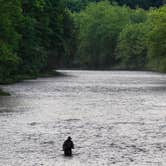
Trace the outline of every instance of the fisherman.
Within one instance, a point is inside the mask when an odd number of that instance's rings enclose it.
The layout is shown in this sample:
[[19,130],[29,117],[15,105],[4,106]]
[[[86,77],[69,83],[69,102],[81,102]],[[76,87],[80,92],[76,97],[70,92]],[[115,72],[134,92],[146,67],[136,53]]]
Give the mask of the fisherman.
[[65,142],[63,143],[63,147],[64,155],[67,156],[72,156],[72,149],[74,149],[74,145],[71,139],[73,139],[69,136]]

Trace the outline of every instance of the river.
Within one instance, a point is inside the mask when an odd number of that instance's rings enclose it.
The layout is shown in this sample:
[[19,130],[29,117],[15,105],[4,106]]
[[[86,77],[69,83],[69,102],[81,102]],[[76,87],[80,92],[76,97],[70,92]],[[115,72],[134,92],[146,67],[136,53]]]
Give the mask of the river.
[[[3,86],[5,90],[9,91],[12,95],[7,97],[0,97],[0,166],[84,166],[164,166],[166,163],[166,75],[152,72],[120,71],[80,71],[64,70],[63,72],[69,76],[65,76],[50,78],[39,78],[35,80],[30,80],[11,85]],[[62,144],[68,136],[71,136],[75,146],[72,159],[63,157]]]

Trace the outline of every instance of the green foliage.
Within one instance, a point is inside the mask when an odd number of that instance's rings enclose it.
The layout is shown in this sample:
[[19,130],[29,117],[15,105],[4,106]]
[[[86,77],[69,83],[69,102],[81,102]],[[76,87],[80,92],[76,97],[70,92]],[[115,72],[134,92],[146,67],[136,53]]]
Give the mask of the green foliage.
[[77,31],[77,43],[78,43],[76,60],[78,64],[82,67],[95,68],[110,68],[118,66],[129,69],[143,69],[147,68],[154,69],[161,71],[166,71],[166,58],[165,54],[166,50],[165,44],[166,38],[166,33],[165,29],[166,25],[166,6],[162,7],[158,9],[154,9],[147,11],[138,8],[134,10],[127,7],[120,7],[115,5],[111,5],[106,1],[104,2],[96,3],[92,3],[87,6],[85,10],[83,10],[79,13],[74,13],[73,16],[76,25]]
[[44,32],[47,30],[47,20],[45,20],[44,16],[40,19],[39,15],[43,15],[44,11],[44,6],[42,5],[45,5],[43,1],[39,1],[35,0],[37,1],[23,1],[22,7],[23,9],[23,13],[24,17],[22,22],[22,26],[20,27],[20,31],[22,35],[22,41],[20,44],[20,50],[19,52],[21,57],[23,61],[20,67],[21,68],[21,72],[24,73],[34,75],[38,74],[38,73],[45,64],[46,58],[46,52],[44,42],[43,44],[41,34],[43,31],[43,38],[45,34]]
[[92,2],[99,2],[103,0],[66,0],[66,6],[70,11],[75,12],[79,12],[84,9],[85,9],[88,4]]
[[[107,67],[108,68],[112,67],[117,64],[119,60],[116,56],[117,56],[117,51],[116,53],[118,42],[118,37],[122,30],[126,28],[127,29],[122,33],[130,33],[126,31],[130,27],[125,25],[132,24],[138,24],[146,21],[147,17],[146,13],[143,9],[132,10],[127,7],[121,7],[109,4],[109,2],[101,2],[96,4],[89,4],[87,8],[83,11],[77,14],[74,14],[74,18],[77,26],[79,30],[78,33],[79,48],[78,49],[78,59],[82,66],[86,66],[94,68],[103,68]],[[141,34],[141,26],[138,31],[140,32],[138,35],[145,35]],[[136,36],[137,32],[134,32]],[[120,44],[120,45],[122,49],[122,44]],[[133,42],[131,40],[130,44]],[[143,44],[143,42],[139,45]]]
[[21,19],[21,4],[19,0],[7,1],[0,0],[0,82],[8,82],[9,77],[11,80],[14,76],[17,70],[18,66],[20,62],[20,58],[19,58],[17,53],[20,39],[21,39],[21,36],[20,35],[16,30]]
[[61,67],[72,67],[74,64],[74,60],[76,52],[77,43],[76,36],[76,31],[77,33],[73,18],[72,17],[72,13],[68,10],[66,10],[64,17],[64,36],[63,34],[64,38],[63,40],[64,52],[65,52],[63,57],[61,59]]
[[124,68],[135,69],[142,69],[146,66],[147,62],[147,46],[146,41],[148,30],[148,29],[144,24],[140,23],[138,24],[131,24],[126,26],[120,34],[119,38],[119,42],[117,48],[118,56],[122,64],[123,67],[124,65]]
[[162,71],[166,72],[166,5],[158,10],[154,10],[150,11],[149,16],[149,24],[151,24],[151,28],[152,27],[148,37],[148,55],[150,60],[150,64],[156,69],[160,71]]
[[63,0],[11,0],[13,1],[5,0],[0,0],[0,83],[6,83],[18,80],[22,78],[27,78],[37,76],[41,71],[51,69],[63,62],[67,63],[69,60],[65,60],[70,58],[68,58],[71,47],[69,46],[74,34],[71,28],[67,28],[68,25],[73,24],[69,13],[65,8],[65,4]]
[[80,42],[78,50],[78,54],[80,57],[80,62],[85,66],[89,66],[93,68],[104,67],[108,67],[116,63],[116,56],[115,52],[117,41],[118,36],[121,31],[126,24],[129,23],[129,15],[130,9],[129,9],[125,7],[112,6],[107,2],[100,2],[102,3],[94,4],[90,4],[86,9],[86,10],[74,15],[74,18],[79,29],[79,33],[78,38],[79,42]]
[[49,27],[51,31],[50,31],[48,36],[49,40],[45,41],[48,43],[44,43],[47,45],[48,54],[47,63],[47,68],[50,68],[48,69],[55,67],[55,65],[59,66],[61,62],[65,55],[64,42],[64,37],[65,39],[64,32],[64,21],[65,13],[66,13],[64,4],[63,0],[59,0],[53,1],[55,0],[48,0],[50,1],[46,1],[46,13],[48,13],[49,17],[49,22],[48,27]]
[[122,68],[135,69],[142,69],[146,67],[147,61],[147,35],[150,29],[147,25],[146,23],[147,19],[147,12],[144,11],[144,10],[137,8],[139,9],[133,10],[130,13],[130,24],[128,24],[124,27],[119,36],[117,47],[117,57],[120,62],[120,66],[124,67]]
[[80,10],[84,9],[86,6],[88,2],[87,0],[67,0],[66,3],[67,8],[71,11],[74,12],[72,11],[79,12],[80,12]]
[[146,21],[147,19],[147,12],[145,10],[138,8],[135,10],[131,10],[130,13],[130,22],[131,24],[136,23],[142,23]]
[[17,71],[18,66],[19,62],[19,59],[17,55],[13,53],[12,48],[7,44],[2,41],[0,41],[0,72],[1,70],[0,75],[0,82],[8,82],[8,78],[13,78],[14,75]]

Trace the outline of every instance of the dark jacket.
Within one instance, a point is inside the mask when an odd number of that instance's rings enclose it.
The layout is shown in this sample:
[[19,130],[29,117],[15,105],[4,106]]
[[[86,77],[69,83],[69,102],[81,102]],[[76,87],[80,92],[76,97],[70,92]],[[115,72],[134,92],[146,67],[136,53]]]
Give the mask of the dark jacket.
[[65,156],[71,156],[72,154],[72,149],[74,149],[74,145],[72,141],[69,139],[68,139],[64,142],[63,147],[63,149]]

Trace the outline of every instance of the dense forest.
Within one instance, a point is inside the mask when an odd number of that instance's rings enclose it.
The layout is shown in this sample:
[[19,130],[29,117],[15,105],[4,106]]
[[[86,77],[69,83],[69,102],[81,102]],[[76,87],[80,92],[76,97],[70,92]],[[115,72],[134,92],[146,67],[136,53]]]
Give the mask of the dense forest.
[[140,8],[132,9],[126,6],[121,7],[116,5],[110,5],[109,2],[101,2],[94,4],[89,4],[85,9],[78,13],[73,13],[72,15],[75,21],[77,32],[78,47],[77,48],[76,59],[80,64],[80,66],[89,67],[94,69],[97,68],[110,68],[133,69],[146,69],[162,71],[166,71],[166,5],[159,8],[152,8],[149,10],[144,10]]
[[108,1],[96,0],[12,0],[0,0],[0,84],[9,83],[28,78],[35,77],[42,73],[58,67],[69,68],[110,69],[135,69],[139,70],[145,69],[166,72],[166,7],[163,0],[112,0]]
[[70,32],[70,22],[68,27],[67,23],[71,21],[71,19],[65,6],[65,2],[61,0],[8,0],[0,0],[0,83],[8,83],[16,81],[30,77],[36,77],[39,73],[50,69],[61,63],[61,60],[64,59],[64,63],[69,57],[69,51],[67,52],[66,50],[71,50],[69,45],[72,32]]

